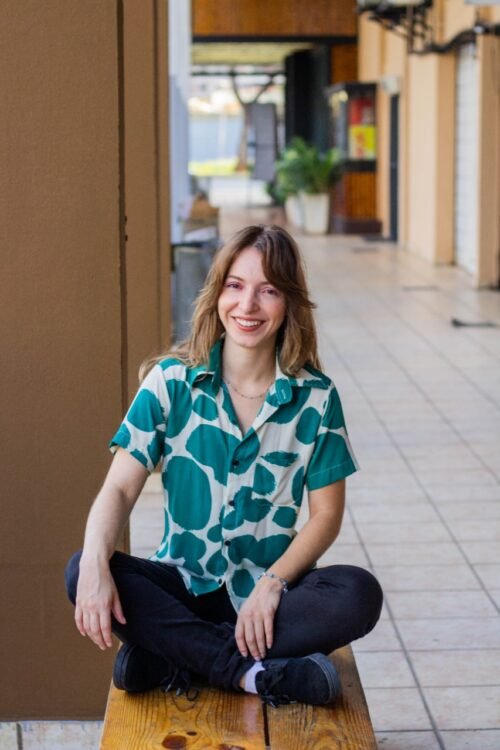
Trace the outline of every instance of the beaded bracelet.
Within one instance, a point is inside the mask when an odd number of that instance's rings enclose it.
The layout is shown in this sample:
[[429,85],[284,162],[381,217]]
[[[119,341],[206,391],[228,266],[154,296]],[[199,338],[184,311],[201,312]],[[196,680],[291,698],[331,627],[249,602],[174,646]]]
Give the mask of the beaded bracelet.
[[266,571],[264,571],[259,575],[257,580],[259,580],[264,577],[269,577],[269,578],[278,580],[282,585],[283,592],[286,593],[288,592],[288,581],[282,578],[274,573]]

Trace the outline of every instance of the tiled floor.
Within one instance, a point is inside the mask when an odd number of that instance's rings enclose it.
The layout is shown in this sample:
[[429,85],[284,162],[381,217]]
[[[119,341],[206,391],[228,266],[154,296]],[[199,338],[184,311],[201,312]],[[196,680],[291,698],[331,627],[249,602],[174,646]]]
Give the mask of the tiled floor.
[[[363,470],[348,481],[348,508],[342,534],[322,560],[326,562],[347,562],[368,566],[379,578],[385,591],[386,606],[381,620],[371,635],[353,645],[381,750],[500,750],[500,327],[452,327],[451,319],[500,324],[500,292],[474,290],[466,274],[452,267],[435,268],[389,244],[366,243],[355,237],[302,237],[296,233],[306,260],[309,282],[316,302],[324,368],[334,379],[341,394],[352,441]],[[161,537],[158,478],[153,476],[134,514],[131,537],[136,551],[148,555]],[[246,213],[223,213],[224,236],[243,224],[267,220],[263,212],[255,209]]]
[[[367,566],[381,579],[387,604],[375,631],[353,645],[381,750],[500,750],[500,328],[452,327],[450,319],[500,324],[500,292],[473,290],[466,273],[451,267],[434,268],[389,244],[365,243],[357,237],[302,237],[297,234],[307,265],[310,284],[316,301],[324,368],[334,379],[341,394],[352,441],[363,470],[349,480],[347,513],[340,537],[323,559]],[[17,748],[20,733],[27,749],[92,747],[99,727],[73,724],[64,730],[75,739],[57,743],[47,728],[28,725],[0,725],[0,748]],[[159,476],[153,474],[134,511],[131,528],[134,553],[149,555],[162,537]],[[223,236],[245,224],[268,220],[262,210],[254,209],[246,212],[222,212]]]

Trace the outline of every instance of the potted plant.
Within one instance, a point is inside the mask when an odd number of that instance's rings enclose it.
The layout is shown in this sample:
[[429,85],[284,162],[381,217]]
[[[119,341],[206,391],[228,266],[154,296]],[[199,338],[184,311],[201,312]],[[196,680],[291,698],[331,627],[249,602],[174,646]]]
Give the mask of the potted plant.
[[322,154],[316,146],[310,145],[303,153],[303,162],[304,176],[300,193],[304,219],[304,228],[307,233],[316,234],[324,234],[328,232],[330,217],[330,187],[340,179],[341,174],[340,155],[337,149],[330,149]]
[[297,228],[302,228],[304,223],[302,205],[300,194],[304,181],[303,158],[307,145],[303,139],[294,137],[288,146],[284,148],[275,164],[275,171],[276,175],[275,190],[283,202],[288,222]]
[[341,176],[340,156],[338,150],[332,149],[322,154],[315,145],[309,144],[301,138],[294,138],[290,144],[282,153],[276,165],[277,183],[283,185],[284,189],[288,189],[288,198],[295,198],[295,204],[289,207],[286,200],[284,205],[289,219],[292,224],[298,225],[294,219],[297,212],[297,197],[300,201],[300,215],[305,232],[313,234],[323,234],[328,231],[330,215],[329,189]]

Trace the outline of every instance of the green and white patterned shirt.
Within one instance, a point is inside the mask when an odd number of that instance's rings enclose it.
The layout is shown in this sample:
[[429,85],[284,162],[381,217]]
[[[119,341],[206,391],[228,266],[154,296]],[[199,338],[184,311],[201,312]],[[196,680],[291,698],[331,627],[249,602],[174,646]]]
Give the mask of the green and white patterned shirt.
[[164,495],[165,532],[160,546],[151,558],[177,567],[191,593],[198,595],[213,591],[224,584],[237,611],[252,591],[259,574],[273,564],[285,551],[295,535],[295,526],[305,487],[312,491],[344,478],[358,469],[346,432],[341,404],[332,380],[309,365],[295,377],[284,375],[276,359],[276,377],[252,426],[243,436],[227,388],[221,377],[221,338],[212,349],[208,366],[190,368],[173,358],[164,359],[152,369],[144,380],[123,421],[110,443],[112,452],[119,446],[125,449],[151,472],[161,460]]

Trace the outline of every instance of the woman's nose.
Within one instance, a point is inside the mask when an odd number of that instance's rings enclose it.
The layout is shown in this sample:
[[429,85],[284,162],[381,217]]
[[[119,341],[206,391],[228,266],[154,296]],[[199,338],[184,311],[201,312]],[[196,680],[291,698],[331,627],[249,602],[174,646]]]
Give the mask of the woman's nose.
[[251,289],[246,289],[240,299],[240,306],[243,311],[250,312],[258,307],[257,297],[257,293]]

